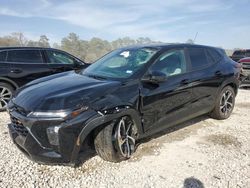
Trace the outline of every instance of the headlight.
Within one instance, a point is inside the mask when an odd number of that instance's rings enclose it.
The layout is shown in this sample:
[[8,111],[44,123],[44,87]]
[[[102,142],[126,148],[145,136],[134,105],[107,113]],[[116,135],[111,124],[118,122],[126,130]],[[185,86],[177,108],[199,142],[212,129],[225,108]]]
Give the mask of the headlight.
[[87,106],[86,106],[84,106],[80,108],[73,111],[68,110],[62,111],[56,111],[40,112],[32,112],[28,115],[29,117],[44,118],[55,118],[66,119],[64,120],[68,119],[71,119],[76,117],[82,113],[83,112],[89,109],[88,108]]

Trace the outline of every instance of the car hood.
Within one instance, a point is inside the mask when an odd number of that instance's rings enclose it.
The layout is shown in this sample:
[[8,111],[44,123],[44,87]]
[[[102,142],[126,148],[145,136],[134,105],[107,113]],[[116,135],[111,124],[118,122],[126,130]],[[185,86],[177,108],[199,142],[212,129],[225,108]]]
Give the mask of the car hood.
[[21,107],[27,111],[51,111],[58,110],[73,109],[82,106],[86,106],[96,108],[99,106],[95,106],[95,101],[111,93],[119,87],[121,83],[117,81],[104,80],[100,80],[81,75],[76,72],[73,71],[65,73],[51,76],[36,80],[19,89],[13,99],[13,103],[18,106]]

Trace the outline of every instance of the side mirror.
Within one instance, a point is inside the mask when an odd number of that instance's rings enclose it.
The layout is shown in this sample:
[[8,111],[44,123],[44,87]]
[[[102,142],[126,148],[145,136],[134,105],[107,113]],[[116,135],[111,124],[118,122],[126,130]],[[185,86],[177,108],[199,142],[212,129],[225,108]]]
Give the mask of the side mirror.
[[89,65],[79,60],[75,59],[74,64],[75,64],[75,68],[78,69],[79,69],[85,68]]
[[142,78],[142,81],[145,82],[154,83],[158,83],[163,82],[167,80],[167,77],[163,72],[159,71],[153,71],[151,72],[147,75]]

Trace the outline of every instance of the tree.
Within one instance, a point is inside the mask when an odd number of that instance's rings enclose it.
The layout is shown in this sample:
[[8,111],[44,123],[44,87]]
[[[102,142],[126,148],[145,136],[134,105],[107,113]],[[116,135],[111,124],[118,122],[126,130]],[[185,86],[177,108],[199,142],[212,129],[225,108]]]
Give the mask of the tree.
[[27,42],[27,40],[25,36],[22,34],[24,33],[16,32],[14,33],[13,33],[10,35],[2,37],[0,37],[0,46],[26,46]]
[[39,47],[50,47],[49,40],[46,35],[41,35],[39,40],[38,43]]
[[79,39],[79,36],[74,33],[69,33],[69,35],[68,36],[63,38],[61,42],[61,49],[66,51],[79,58],[83,60],[85,59],[86,53],[88,46],[87,42]]

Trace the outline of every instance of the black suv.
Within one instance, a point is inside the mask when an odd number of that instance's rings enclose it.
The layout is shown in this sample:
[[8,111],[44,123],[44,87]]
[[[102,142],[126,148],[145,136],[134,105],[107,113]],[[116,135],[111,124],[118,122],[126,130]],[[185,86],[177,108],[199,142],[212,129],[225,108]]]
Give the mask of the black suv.
[[87,65],[79,59],[63,51],[58,50],[49,48],[11,47],[5,48],[1,47],[0,50],[0,111],[4,110],[12,95],[14,90],[27,83],[36,79],[53,74],[71,70],[76,69],[80,69],[86,67]]
[[72,71],[58,74],[36,80],[21,88],[10,102],[8,108],[11,120],[9,127],[10,134],[16,146],[34,161],[45,163],[61,163],[76,164],[80,152],[87,152],[87,149],[92,148],[105,160],[116,162],[130,158],[136,148],[138,140],[187,120],[203,114],[208,114],[217,119],[227,119],[232,113],[239,84],[240,68],[237,63],[227,57],[222,49],[197,45],[181,44],[165,45],[149,45],[123,48],[115,50],[106,55],[84,70],[80,71]]
[[246,57],[250,57],[250,49],[245,49],[243,50],[238,50],[234,51],[234,52],[231,57],[233,60],[237,62],[241,59]]

